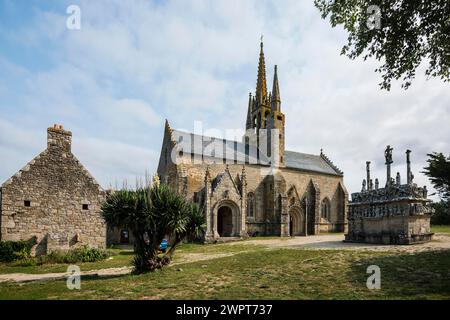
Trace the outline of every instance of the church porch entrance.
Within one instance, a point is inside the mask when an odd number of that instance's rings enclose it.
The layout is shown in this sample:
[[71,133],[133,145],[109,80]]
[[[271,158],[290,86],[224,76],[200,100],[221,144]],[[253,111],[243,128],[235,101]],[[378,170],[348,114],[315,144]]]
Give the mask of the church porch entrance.
[[227,206],[223,206],[219,208],[218,212],[217,223],[218,229],[218,233],[220,237],[231,237],[233,232],[233,218],[232,209]]
[[289,232],[290,236],[305,236],[306,225],[304,215],[302,212],[300,208],[294,207],[289,210]]

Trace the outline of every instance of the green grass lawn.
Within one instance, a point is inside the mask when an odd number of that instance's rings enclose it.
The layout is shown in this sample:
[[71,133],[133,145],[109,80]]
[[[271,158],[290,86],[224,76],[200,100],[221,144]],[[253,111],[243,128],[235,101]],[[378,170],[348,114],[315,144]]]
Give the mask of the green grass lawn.
[[[77,264],[81,269],[86,271],[91,270],[95,270],[107,268],[120,267],[131,265],[131,262],[133,258],[133,254],[132,250],[123,250],[116,249],[112,250],[109,250],[113,253],[110,257],[102,261],[85,263],[79,263]],[[51,273],[66,272],[69,264],[48,264],[32,266],[23,266],[18,262],[13,262],[11,263],[0,263],[0,274],[15,273],[27,273],[36,274]]]
[[[0,299],[450,299],[450,251],[428,252],[412,254],[360,251],[316,250],[286,249],[269,250],[256,246],[249,251],[231,256],[203,261],[181,264],[143,275],[129,275],[110,278],[82,279],[81,290],[67,290],[65,281],[48,281],[18,284],[0,283]],[[232,248],[239,245],[224,245],[211,246],[185,245],[178,254],[207,252],[211,254],[224,250],[236,252],[245,248]],[[369,265],[378,265],[381,269],[381,290],[368,290],[366,286],[367,277],[366,270]]]
[[450,234],[450,225],[432,225],[431,227],[431,231],[435,233],[443,233]]
[[[196,254],[207,255],[224,254],[245,251],[258,249],[260,246],[251,245],[251,246],[236,243],[232,245],[226,243],[222,244],[209,245],[186,243],[188,244],[181,244],[177,249],[174,258],[174,262],[182,262],[190,259],[191,256]],[[115,268],[127,266],[132,266],[133,252],[131,249],[108,249],[113,254],[105,260],[91,263],[77,263],[82,271],[97,270],[107,268]],[[0,274],[18,273],[35,274],[53,273],[66,272],[68,267],[71,264],[48,264],[32,266],[24,266],[19,263],[21,262],[15,262],[11,263],[0,263]]]

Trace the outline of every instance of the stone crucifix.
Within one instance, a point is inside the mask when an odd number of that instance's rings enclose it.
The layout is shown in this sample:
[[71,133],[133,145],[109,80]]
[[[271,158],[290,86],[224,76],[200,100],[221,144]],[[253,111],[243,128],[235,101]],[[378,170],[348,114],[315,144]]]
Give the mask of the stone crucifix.
[[368,190],[371,190],[370,181],[371,181],[370,172],[370,163],[371,163],[370,161],[366,161],[366,167],[367,181],[366,179],[368,186]]
[[389,147],[391,146],[389,144],[386,148],[385,153],[385,158],[386,162],[385,163],[387,166],[387,174],[386,187],[391,185],[391,165],[393,162],[392,158],[392,154],[393,148]]
[[406,150],[406,154],[407,170],[407,184],[412,184],[414,176],[412,173],[411,169],[411,165],[410,156],[411,150],[407,149],[409,150]]

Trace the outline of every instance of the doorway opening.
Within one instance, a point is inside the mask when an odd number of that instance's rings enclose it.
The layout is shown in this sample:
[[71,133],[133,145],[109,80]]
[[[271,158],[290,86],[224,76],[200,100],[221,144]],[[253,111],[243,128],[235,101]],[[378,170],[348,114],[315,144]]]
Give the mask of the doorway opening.
[[218,232],[220,237],[231,237],[232,235],[233,228],[232,215],[232,209],[227,206],[223,206],[219,208],[218,213],[217,221],[218,225]]

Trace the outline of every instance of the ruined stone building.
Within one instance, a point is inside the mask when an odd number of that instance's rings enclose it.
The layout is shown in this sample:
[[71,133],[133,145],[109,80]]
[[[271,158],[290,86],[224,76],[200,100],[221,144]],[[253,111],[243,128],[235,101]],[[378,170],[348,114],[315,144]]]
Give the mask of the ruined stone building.
[[397,172],[395,180],[391,177],[392,149],[389,145],[385,152],[387,171],[386,183],[384,188],[379,186],[379,180],[375,178],[375,184],[370,176],[370,161],[366,162],[367,178],[363,180],[361,192],[352,193],[348,219],[348,232],[345,236],[347,242],[361,242],[391,244],[410,244],[431,241],[433,234],[430,230],[430,221],[432,210],[430,205],[432,201],[427,199],[427,187],[419,187],[413,181],[414,176],[411,171],[410,150],[406,151],[407,172],[405,185],[401,183],[401,174]]
[[[248,104],[245,133],[241,141],[216,138],[172,129],[166,120],[164,135],[158,169],[158,174],[162,182],[168,184],[174,190],[200,205],[206,215],[207,225],[206,240],[214,240],[223,237],[245,237],[249,235],[274,235],[281,236],[310,235],[326,232],[346,230],[347,192],[343,182],[343,174],[322,151],[316,155],[285,150],[285,116],[281,108],[281,96],[276,65],[273,80],[272,93],[267,92],[265,61],[262,42],[261,42],[256,90],[255,95],[250,94]],[[310,138],[300,131],[295,139]]]
[[28,240],[35,237],[38,242],[34,249],[36,254],[41,254],[53,250],[65,250],[83,245],[102,248],[106,246],[106,226],[100,208],[105,196],[102,188],[71,152],[72,132],[64,130],[62,126],[56,125],[47,129],[47,148],[1,186],[0,225],[0,240]]

